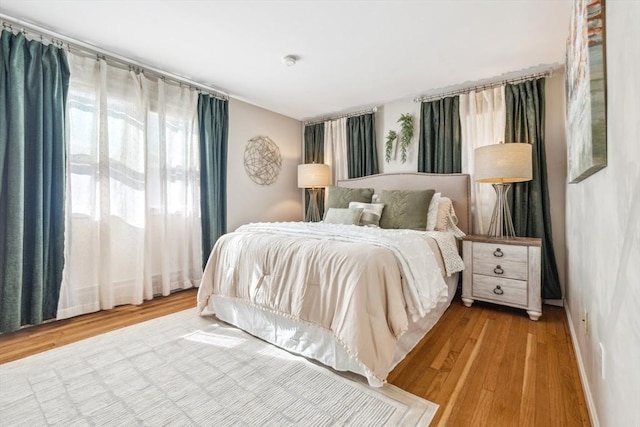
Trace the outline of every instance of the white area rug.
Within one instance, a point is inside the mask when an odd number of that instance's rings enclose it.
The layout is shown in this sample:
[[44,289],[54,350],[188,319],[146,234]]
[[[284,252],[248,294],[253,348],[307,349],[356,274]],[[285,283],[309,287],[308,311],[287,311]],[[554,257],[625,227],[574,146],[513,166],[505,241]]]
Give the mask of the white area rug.
[[5,426],[36,426],[47,425],[74,426],[126,426],[137,425],[160,426],[323,426],[327,425],[380,426],[403,426],[428,425],[439,406],[389,385],[379,389],[371,388],[362,381],[352,380],[257,339],[212,317],[203,318],[190,309],[78,342],[0,366],[0,425]]

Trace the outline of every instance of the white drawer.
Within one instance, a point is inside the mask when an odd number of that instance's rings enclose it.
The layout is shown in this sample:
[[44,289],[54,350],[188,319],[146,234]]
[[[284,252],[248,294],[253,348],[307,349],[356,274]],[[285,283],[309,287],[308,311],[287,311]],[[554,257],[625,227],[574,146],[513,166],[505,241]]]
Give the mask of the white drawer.
[[528,280],[528,263],[511,261],[504,259],[487,260],[480,258],[482,259],[474,259],[473,272],[477,274],[521,280]]
[[509,279],[473,274],[472,296],[479,299],[493,301],[510,305],[517,305],[526,307],[528,303],[527,290],[527,282],[518,280]]
[[473,255],[474,265],[477,260],[483,261],[487,261],[491,260],[496,261],[508,261],[526,263],[528,262],[527,246],[510,245],[489,243],[483,243],[475,242],[473,245]]

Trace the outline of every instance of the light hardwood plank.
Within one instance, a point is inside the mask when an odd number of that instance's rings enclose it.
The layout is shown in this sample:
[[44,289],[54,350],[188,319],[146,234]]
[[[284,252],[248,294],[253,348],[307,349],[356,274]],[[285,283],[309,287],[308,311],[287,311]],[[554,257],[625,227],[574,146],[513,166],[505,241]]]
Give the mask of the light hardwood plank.
[[482,427],[487,426],[491,422],[492,416],[490,411],[493,399],[493,392],[489,391],[485,389],[481,389],[476,407],[473,413],[473,416],[470,423],[465,425],[477,427]]
[[535,372],[537,364],[536,355],[537,345],[533,334],[528,333],[527,338],[523,380],[520,405],[519,424],[522,427],[535,425],[535,393],[536,377]]
[[438,422],[437,426],[446,426],[450,417],[453,408],[460,393],[464,386],[472,366],[477,356],[487,330],[487,325],[485,322],[478,337],[477,341],[473,339],[468,340],[463,352],[470,350],[470,354],[463,367],[461,373],[457,376],[454,389],[449,395],[450,404],[446,406]]
[[483,382],[489,367],[489,362],[495,356],[490,352],[486,351],[487,344],[495,340],[500,330],[494,319],[488,318],[486,321],[486,330],[483,342],[479,348],[479,353],[471,369],[471,374],[466,380],[455,405],[457,409],[450,418],[450,425],[468,426],[473,425],[476,414],[480,405],[489,405],[485,410],[490,410],[490,406],[493,398],[493,393],[483,388]]

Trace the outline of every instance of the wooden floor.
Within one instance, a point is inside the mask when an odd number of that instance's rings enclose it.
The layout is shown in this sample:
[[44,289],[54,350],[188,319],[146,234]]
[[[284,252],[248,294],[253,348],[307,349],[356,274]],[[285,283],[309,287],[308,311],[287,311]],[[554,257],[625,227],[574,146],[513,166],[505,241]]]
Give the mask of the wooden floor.
[[[564,309],[544,305],[542,318],[537,322],[530,321],[525,312],[478,302],[471,308],[465,308],[457,297],[438,324],[389,376],[389,383],[441,405],[432,426],[586,426],[590,425]],[[188,290],[147,302],[140,306],[124,306],[111,310],[23,329],[11,334],[0,335],[0,364],[92,336],[192,307],[195,303],[195,290]]]
[[10,334],[0,334],[0,364],[15,360],[110,331],[194,307],[196,302],[196,289],[185,290],[166,297],[155,298],[140,305],[126,305],[117,307],[111,310],[97,312],[59,321],[54,321],[31,327],[27,327]]
[[439,404],[440,408],[432,426],[588,426],[590,423],[564,309],[545,305],[540,321],[530,321],[525,311],[476,302],[471,308],[464,307],[458,295],[441,320],[420,343],[396,368],[389,376],[388,381],[407,391]]

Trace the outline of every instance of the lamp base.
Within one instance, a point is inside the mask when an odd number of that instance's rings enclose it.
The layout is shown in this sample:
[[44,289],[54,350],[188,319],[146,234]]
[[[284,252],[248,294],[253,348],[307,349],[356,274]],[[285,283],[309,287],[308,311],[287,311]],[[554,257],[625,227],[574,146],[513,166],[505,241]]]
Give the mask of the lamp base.
[[306,222],[318,222],[322,220],[319,210],[317,198],[318,198],[318,194],[320,190],[316,188],[308,188],[309,194],[309,203],[306,214],[305,219]]
[[507,199],[507,194],[512,184],[492,184],[497,196],[488,233],[489,237],[512,238],[516,237],[509,206]]

